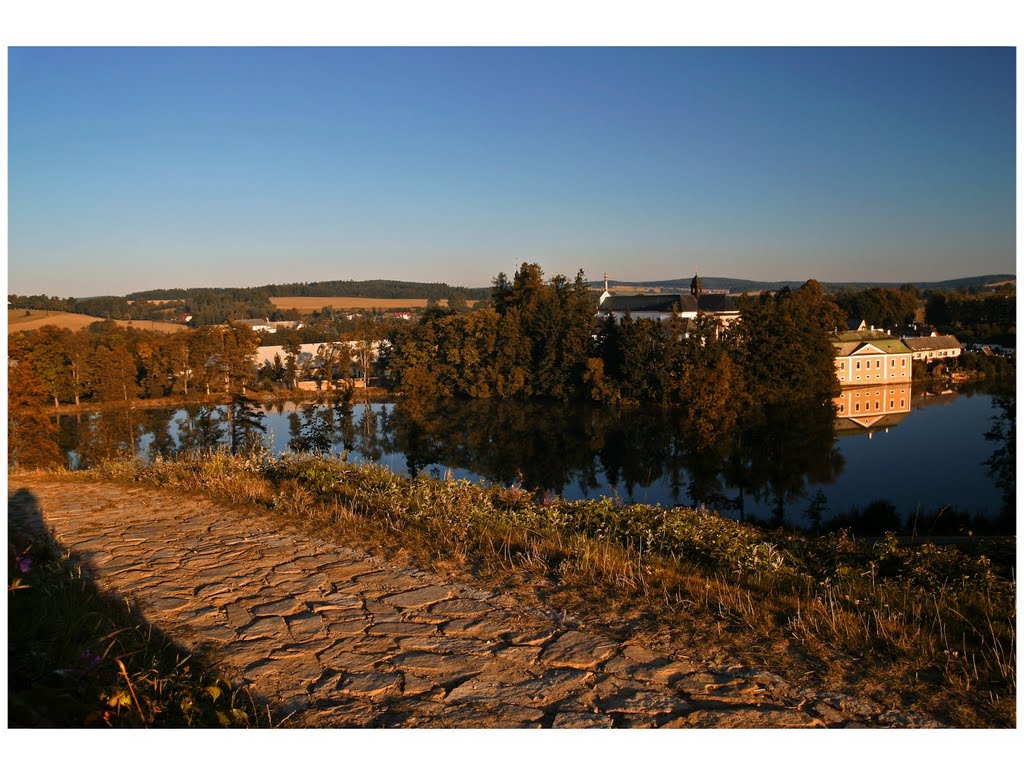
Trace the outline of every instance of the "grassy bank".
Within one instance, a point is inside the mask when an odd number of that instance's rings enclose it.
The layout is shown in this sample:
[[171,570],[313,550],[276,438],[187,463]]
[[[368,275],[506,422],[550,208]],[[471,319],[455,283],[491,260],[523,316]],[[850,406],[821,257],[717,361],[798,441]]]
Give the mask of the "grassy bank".
[[892,707],[911,707],[940,715],[953,726],[1013,726],[1015,722],[1015,594],[1013,541],[980,541],[958,546],[902,546],[892,536],[876,542],[856,541],[844,534],[815,538],[741,524],[699,510],[616,504],[610,500],[571,502],[547,500],[517,488],[483,487],[460,481],[408,480],[375,466],[357,466],[310,456],[234,457],[224,453],[206,453],[147,465],[133,461],[108,462],[95,471],[62,476],[89,476],[184,489],[271,514],[302,529],[455,576],[472,577],[587,617],[619,631],[637,627],[685,638],[703,653],[740,656],[827,689],[865,691]]
[[98,591],[67,551],[42,528],[31,504],[18,503],[16,494],[9,502],[8,539],[8,693],[9,725],[13,728],[114,728],[247,727],[272,725],[272,718],[251,697],[205,665],[201,656],[180,650],[162,633],[136,620],[124,601],[106,597]]

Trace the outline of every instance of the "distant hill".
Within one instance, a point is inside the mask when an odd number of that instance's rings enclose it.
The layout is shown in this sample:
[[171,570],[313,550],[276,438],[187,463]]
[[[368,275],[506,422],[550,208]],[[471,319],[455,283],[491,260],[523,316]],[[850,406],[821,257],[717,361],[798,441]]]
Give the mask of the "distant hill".
[[231,292],[245,292],[263,297],[345,297],[398,299],[447,298],[454,292],[461,292],[466,298],[481,299],[489,297],[489,289],[472,289],[440,283],[429,283],[394,280],[375,280],[365,281],[343,280],[274,284],[241,288],[220,288],[158,289],[137,292],[125,295],[129,300],[191,299],[204,294]]
[[[832,282],[820,281],[827,292],[864,289],[871,287],[898,288],[904,285],[911,285],[920,290],[949,290],[968,287],[979,287],[1009,283],[1015,283],[1015,275],[1007,274],[986,275],[932,282]],[[757,281],[734,278],[701,276],[702,286],[706,289],[727,290],[733,293],[755,292],[777,290],[787,286],[793,289],[799,288],[806,280]],[[630,281],[608,279],[610,286],[637,288],[659,288],[665,291],[680,290],[689,290],[692,277],[668,280]],[[591,281],[590,286],[594,288],[602,288],[605,282],[601,281]]]

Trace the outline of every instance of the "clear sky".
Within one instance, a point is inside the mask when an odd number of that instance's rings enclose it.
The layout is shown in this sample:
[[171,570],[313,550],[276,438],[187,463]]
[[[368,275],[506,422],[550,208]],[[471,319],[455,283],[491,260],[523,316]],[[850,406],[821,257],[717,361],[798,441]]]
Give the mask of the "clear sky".
[[591,279],[660,280],[702,274],[763,280],[922,281],[1015,271],[1015,51],[1003,48],[10,48],[8,58],[9,174],[9,292],[83,296],[167,287],[246,286],[275,282],[386,278],[481,286],[525,260],[540,262],[548,275],[583,268]]

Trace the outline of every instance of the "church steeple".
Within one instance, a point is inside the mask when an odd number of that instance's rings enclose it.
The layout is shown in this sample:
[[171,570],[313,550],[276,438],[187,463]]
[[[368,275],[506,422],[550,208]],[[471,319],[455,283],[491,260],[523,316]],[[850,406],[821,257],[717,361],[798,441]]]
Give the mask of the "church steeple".
[[604,290],[599,300],[598,304],[599,306],[604,303],[605,300],[611,297],[608,285],[609,278],[607,271],[604,274]]

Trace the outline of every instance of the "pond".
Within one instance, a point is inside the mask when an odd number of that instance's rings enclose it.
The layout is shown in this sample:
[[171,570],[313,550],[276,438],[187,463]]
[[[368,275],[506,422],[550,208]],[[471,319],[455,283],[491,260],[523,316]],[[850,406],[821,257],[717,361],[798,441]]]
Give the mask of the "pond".
[[[171,456],[183,450],[241,442],[246,432],[254,433],[277,454],[300,449],[340,455],[353,462],[375,462],[403,475],[449,477],[514,485],[569,499],[609,497],[625,502],[706,507],[733,518],[804,527],[847,524],[861,529],[915,529],[919,532],[952,532],[967,525],[976,530],[1015,534],[1013,444],[987,439],[993,430],[1012,429],[1014,401],[974,390],[931,397],[906,385],[843,394],[838,415],[798,406],[759,412],[711,444],[693,439],[681,412],[660,408],[611,408],[598,406],[490,401],[445,401],[425,406],[390,402],[287,402],[142,410],[129,413],[64,415],[60,419],[62,447],[72,467],[84,467],[107,455],[130,451],[146,457]],[[987,463],[1002,454],[1002,468]]]

